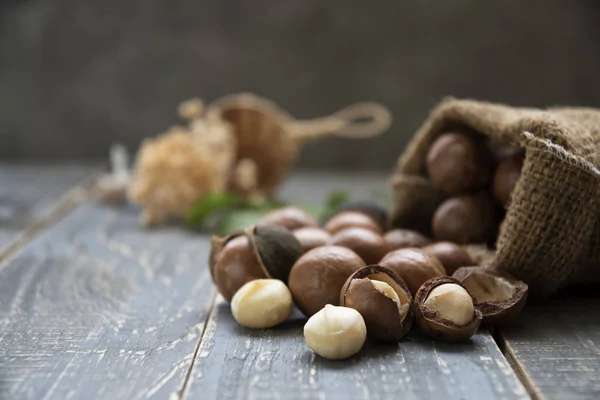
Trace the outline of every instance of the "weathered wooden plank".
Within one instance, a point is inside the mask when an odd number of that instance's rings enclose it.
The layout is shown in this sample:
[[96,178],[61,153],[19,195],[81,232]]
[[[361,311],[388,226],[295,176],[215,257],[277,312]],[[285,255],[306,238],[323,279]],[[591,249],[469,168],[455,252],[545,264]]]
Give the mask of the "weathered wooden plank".
[[545,305],[529,305],[515,322],[499,330],[499,339],[506,355],[522,377],[533,397],[555,400],[599,399],[600,394],[600,298],[597,293],[564,294],[551,300]]
[[527,393],[488,333],[478,333],[471,342],[451,344],[434,341],[414,333],[398,345],[368,347],[359,356],[348,361],[329,361],[313,355],[304,342],[302,330],[305,319],[298,312],[283,325],[272,330],[256,331],[240,327],[232,317],[227,303],[219,301],[213,309],[190,378],[185,398],[194,399],[377,399],[399,398],[406,399],[529,399]]
[[99,169],[92,164],[60,163],[62,164],[0,164],[0,252],[10,244],[14,242],[23,231],[34,223],[38,223],[51,214],[65,197],[69,190],[81,183]]
[[[253,331],[239,326],[233,319],[226,303],[219,299],[212,310],[183,397],[187,399],[350,399],[386,399],[390,398],[415,399],[525,399],[529,397],[488,332],[478,333],[471,342],[455,344],[436,342],[415,333],[397,346],[368,347],[360,356],[348,361],[334,362],[315,357],[304,343],[302,330],[305,320],[297,311],[284,325],[271,330]],[[281,191],[282,197],[299,202],[318,202],[323,200],[329,191],[339,189],[348,191],[356,198],[368,198],[375,192],[386,188],[387,177],[380,175],[325,174],[313,175],[308,174],[294,177]]]
[[0,392],[3,398],[20,399],[62,399],[95,398],[118,399],[167,398],[181,389],[192,360],[213,295],[205,263],[209,248],[208,238],[172,228],[153,231],[143,230],[137,225],[137,212],[131,209],[117,210],[85,203],[50,229],[43,232],[11,259],[0,264]]

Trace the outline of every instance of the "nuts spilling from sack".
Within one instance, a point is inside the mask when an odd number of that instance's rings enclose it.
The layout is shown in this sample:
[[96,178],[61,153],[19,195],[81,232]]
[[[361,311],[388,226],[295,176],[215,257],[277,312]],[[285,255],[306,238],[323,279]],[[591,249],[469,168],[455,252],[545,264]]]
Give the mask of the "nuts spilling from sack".
[[[375,203],[350,203],[342,206],[320,224],[304,210],[291,206],[269,212],[257,225],[225,237],[214,236],[209,263],[212,278],[225,300],[230,301],[234,318],[240,325],[255,329],[271,328],[283,322],[290,315],[293,303],[308,319],[304,328],[306,344],[318,355],[332,359],[348,358],[359,352],[365,342],[398,342],[410,332],[414,322],[421,332],[437,340],[452,341],[467,340],[475,334],[481,324],[499,324],[514,318],[524,306],[527,296],[527,285],[504,272],[485,266],[477,266],[466,250],[458,244],[448,241],[435,242],[419,233],[404,229],[389,229],[387,211]],[[490,171],[485,179],[471,175],[468,182],[451,183],[451,190],[489,184]],[[470,167],[466,167],[461,176],[466,177]],[[434,156],[439,164],[448,162]],[[464,146],[463,139],[455,139]]]
[[524,153],[522,149],[496,143],[489,143],[482,135],[468,131],[443,133],[433,143],[429,149],[426,159],[426,167],[431,183],[449,197],[440,204],[432,218],[431,231],[437,241],[449,241],[460,244],[474,243],[494,246],[505,208],[509,205],[512,193],[519,179],[524,159]]

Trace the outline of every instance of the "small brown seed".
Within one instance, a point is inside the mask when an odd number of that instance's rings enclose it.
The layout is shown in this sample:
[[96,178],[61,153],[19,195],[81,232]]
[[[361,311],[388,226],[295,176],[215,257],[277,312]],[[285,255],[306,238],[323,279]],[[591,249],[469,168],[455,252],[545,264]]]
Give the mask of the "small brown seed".
[[366,229],[360,228],[349,228],[335,233],[328,242],[328,245],[342,246],[350,249],[360,256],[368,266],[370,264],[375,264],[386,254],[392,249],[381,235]]
[[443,276],[446,272],[439,260],[435,257],[419,249],[409,248],[389,252],[379,263],[379,265],[389,268],[401,277],[408,287],[413,297],[424,282],[432,278]]
[[483,188],[489,183],[492,173],[492,157],[480,136],[458,133],[445,133],[438,137],[429,150],[426,161],[428,173],[432,183],[446,193],[451,195],[455,195]]

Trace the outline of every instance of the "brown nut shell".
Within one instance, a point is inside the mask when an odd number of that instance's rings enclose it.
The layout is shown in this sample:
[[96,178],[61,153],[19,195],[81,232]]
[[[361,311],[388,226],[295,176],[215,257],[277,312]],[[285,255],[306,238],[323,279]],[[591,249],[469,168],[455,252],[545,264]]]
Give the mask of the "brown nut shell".
[[249,237],[242,233],[238,233],[228,239],[219,252],[216,252],[214,258],[214,264],[212,269],[214,282],[222,296],[229,302],[237,291],[245,284],[250,281],[270,277],[258,258],[257,258]]
[[470,266],[475,264],[475,262],[464,248],[452,242],[439,242],[428,245],[422,248],[423,251],[434,256],[439,260],[446,270],[446,274],[451,275],[460,267]]
[[483,323],[490,324],[500,324],[515,318],[522,310],[526,303],[528,295],[528,285],[504,271],[490,267],[462,267],[454,272],[453,277],[462,282],[463,286],[467,288],[473,295],[483,315]]
[[361,257],[367,265],[372,264],[376,264],[385,255],[391,250],[389,244],[385,241],[381,235],[366,229],[360,228],[348,228],[337,233],[331,237],[327,244],[349,248]]
[[[344,285],[340,293],[340,305],[355,309],[363,316],[367,329],[367,335],[370,340],[381,342],[393,342],[398,341],[409,332],[413,322],[412,305],[412,297],[404,281],[390,269],[376,265],[371,265],[360,269],[351,275]],[[373,285],[372,280],[377,280],[387,283],[399,297],[401,306]]]
[[289,278],[289,287],[296,305],[305,316],[309,317],[320,311],[326,304],[338,305],[342,287],[350,275],[365,266],[365,262],[355,253],[351,250],[340,246],[323,246],[311,250],[298,259],[292,268]]
[[412,248],[406,248],[389,252],[378,264],[393,271],[403,279],[413,296],[417,293],[422,284],[432,278],[443,276],[447,273],[438,259],[420,249]]
[[272,225],[281,226],[290,230],[293,230],[305,227],[315,227],[318,225],[316,219],[309,213],[295,206],[288,206],[271,211],[262,217],[262,219],[257,223],[260,225]]
[[514,189],[520,177],[524,159],[524,152],[520,152],[504,159],[498,166],[494,175],[493,184],[493,192],[495,197],[500,203],[504,205],[508,204]]
[[324,246],[331,236],[328,232],[322,229],[315,227],[305,227],[293,231],[293,233],[296,238],[302,246],[305,252],[317,247]]
[[213,236],[211,251],[209,257],[209,268],[212,278],[220,293],[227,301],[231,300],[236,291],[248,282],[257,279],[271,278],[287,282],[290,270],[295,262],[303,253],[302,246],[290,231],[281,227],[264,225],[266,226],[253,226],[242,232],[236,232],[226,237]]
[[287,284],[290,271],[296,261],[301,257],[304,252],[301,244],[289,230],[279,226],[257,225],[248,229],[247,233],[250,238],[259,260],[271,279],[278,279]]
[[426,159],[426,164],[429,177],[434,186],[451,195],[456,195],[486,187],[492,177],[493,159],[482,138],[474,134],[452,133],[443,134],[437,138],[428,151]]
[[[343,204],[337,209],[333,215],[341,212],[350,211],[354,211],[362,213],[370,216],[373,220],[377,222],[383,231],[387,230],[389,223],[388,218],[389,220],[388,211],[384,207],[377,203],[369,201],[355,201],[353,202],[348,202]],[[330,219],[333,216],[329,216],[326,220]]]
[[387,241],[391,248],[395,250],[405,248],[420,248],[427,245],[432,242],[427,238],[421,234],[415,231],[407,229],[400,229],[398,228],[390,230],[384,235],[384,239]]
[[[466,340],[473,336],[477,331],[482,321],[482,312],[478,309],[477,304],[472,294],[461,282],[454,278],[446,276],[431,279],[423,284],[415,296],[413,310],[416,322],[423,332],[429,336],[436,339],[446,341],[461,341]],[[474,311],[473,320],[465,325],[458,325],[451,321],[441,317],[434,311],[424,305],[431,291],[438,286],[448,283],[456,284],[464,288],[473,300],[474,306]]]
[[351,228],[361,228],[369,230],[379,234],[383,232],[382,228],[377,221],[367,214],[356,211],[344,211],[336,214],[329,219],[324,226],[324,229],[333,235],[343,230]]
[[477,243],[486,243],[490,244],[494,241],[497,234],[499,221],[496,211],[496,206],[492,198],[485,191],[477,194],[454,197],[446,200],[439,206],[434,214],[432,221],[432,230],[437,241],[450,241],[458,244]]

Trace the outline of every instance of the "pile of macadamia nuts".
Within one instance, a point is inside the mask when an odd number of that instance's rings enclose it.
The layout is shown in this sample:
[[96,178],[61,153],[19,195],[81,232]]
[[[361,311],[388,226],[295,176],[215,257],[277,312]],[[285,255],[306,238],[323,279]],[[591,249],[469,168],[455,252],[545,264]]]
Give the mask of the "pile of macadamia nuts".
[[431,183],[447,196],[446,200],[438,207],[432,218],[431,230],[435,239],[441,241],[449,241],[460,244],[475,243],[493,246],[496,240],[505,208],[510,202],[512,193],[520,176],[525,154],[522,149],[493,142],[480,134],[465,130],[458,130],[441,134],[430,147],[426,159],[426,170]]
[[224,237],[213,237],[210,259],[210,273],[220,293],[230,304],[233,317],[240,325],[255,329],[271,328],[285,321],[295,305],[308,319],[304,327],[304,336],[307,344],[316,354],[329,359],[345,359],[359,352],[366,341],[382,343],[399,342],[411,329],[414,321],[421,331],[433,338],[448,341],[468,340],[483,323],[501,323],[515,316],[523,308],[527,295],[527,285],[503,272],[487,267],[478,267],[462,247],[449,241],[435,242],[414,231],[402,229],[388,229],[388,214],[382,207],[369,203],[353,203],[342,206],[320,226],[311,215],[296,207],[290,206],[270,212],[256,225]]

